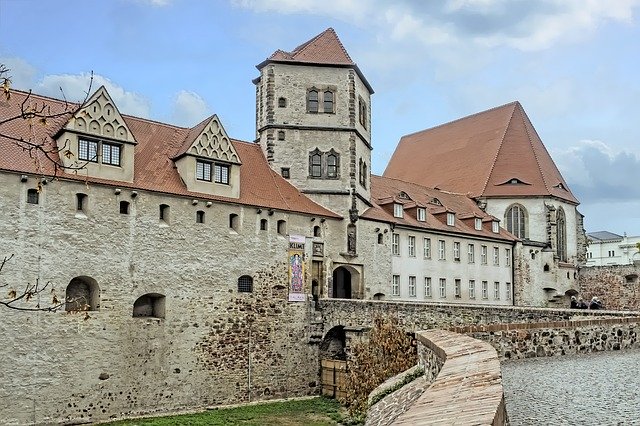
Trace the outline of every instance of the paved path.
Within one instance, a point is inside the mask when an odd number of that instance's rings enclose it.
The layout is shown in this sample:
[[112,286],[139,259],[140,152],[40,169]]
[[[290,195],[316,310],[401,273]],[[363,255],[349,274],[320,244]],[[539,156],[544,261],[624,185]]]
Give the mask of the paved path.
[[507,411],[513,426],[526,425],[640,425],[640,351],[635,350],[596,353],[574,356],[530,359],[504,362],[502,366],[503,382]]

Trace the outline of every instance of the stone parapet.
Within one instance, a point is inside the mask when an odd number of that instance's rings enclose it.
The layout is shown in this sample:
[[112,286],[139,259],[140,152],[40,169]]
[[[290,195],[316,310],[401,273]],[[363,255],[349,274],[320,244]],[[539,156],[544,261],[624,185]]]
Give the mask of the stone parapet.
[[[507,424],[507,415],[504,402],[499,361],[495,350],[489,344],[467,336],[443,330],[430,330],[417,333],[420,364],[425,370],[424,384],[429,382],[428,376],[436,376],[432,384],[414,400],[409,400],[406,395],[424,383],[417,380],[388,396],[379,403],[385,403],[386,410],[370,410],[367,421],[367,425],[388,425],[479,424],[502,425]],[[399,410],[403,408],[403,414],[397,415]]]

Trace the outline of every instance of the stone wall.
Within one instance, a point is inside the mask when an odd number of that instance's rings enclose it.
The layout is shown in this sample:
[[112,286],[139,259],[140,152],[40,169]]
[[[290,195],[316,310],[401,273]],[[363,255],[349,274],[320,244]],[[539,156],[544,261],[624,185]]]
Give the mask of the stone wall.
[[[442,330],[430,330],[417,333],[419,356],[419,364],[431,375],[438,370],[436,379],[421,395],[413,399],[407,399],[406,388],[416,387],[416,382],[412,382],[379,402],[384,403],[383,410],[372,407],[367,417],[367,425],[411,425],[432,424],[434,419],[443,424],[480,424],[505,425],[508,420],[504,402],[499,360],[494,349],[487,343],[462,335]],[[424,381],[429,381],[425,375]],[[398,416],[398,411],[404,411]]]
[[[276,220],[286,220],[288,233],[309,236],[308,242],[322,239],[312,237],[312,223],[307,216],[275,211],[271,216],[252,207],[218,203],[194,206],[191,199],[139,191],[134,199],[126,187],[117,194],[112,187],[59,180],[48,183],[40,194],[39,204],[26,204],[27,185],[34,185],[34,178],[22,184],[18,175],[0,173],[0,257],[13,254],[0,275],[0,283],[19,289],[27,283],[52,282],[59,298],[64,300],[66,286],[78,276],[96,283],[99,295],[95,310],[88,312],[19,312],[0,308],[0,422],[15,424],[46,424],[62,422],[86,422],[158,412],[164,413],[255,400],[316,394],[319,388],[318,347],[310,344],[310,322],[316,314],[310,302],[288,302],[287,237],[276,233]],[[164,295],[164,317],[133,317],[134,302],[146,294]],[[324,241],[328,242],[341,222],[328,219],[322,224]],[[253,277],[253,293],[238,292],[238,277],[245,275]],[[88,194],[85,212],[76,212],[75,193]],[[159,223],[158,205],[167,204],[170,208],[169,223]],[[119,199],[131,201],[130,214],[119,214]],[[47,292],[31,303],[47,306],[52,295]],[[239,215],[238,229],[230,229],[228,218],[231,213]],[[195,210],[206,210],[206,223],[196,223]],[[308,264],[305,293],[310,294],[311,268]],[[261,231],[259,227],[262,217],[269,221],[268,231]],[[333,255],[331,245],[326,246],[324,261]],[[307,259],[311,258],[311,247],[307,247]]]
[[391,315],[397,316],[401,324],[407,332],[414,332],[435,328],[448,328],[459,325],[516,323],[532,323],[558,321],[567,321],[575,318],[584,317],[590,318],[596,316],[606,315],[614,317],[634,316],[633,312],[620,312],[522,307],[505,307],[419,302],[406,302],[367,300],[354,300],[324,299],[319,302],[323,317],[325,333],[335,326],[355,327],[371,327],[373,319],[377,316],[385,317]]
[[597,266],[581,268],[579,276],[579,288],[580,296],[588,302],[594,296],[599,298],[607,309],[618,310],[640,310],[640,265],[616,265],[614,266]]
[[607,350],[618,350],[640,347],[638,336],[640,329],[640,317],[628,317],[624,318],[599,318],[541,323],[517,324],[497,324],[485,326],[469,326],[455,327],[451,330],[466,334],[489,343],[496,349],[500,359],[521,359],[525,358],[579,354]]

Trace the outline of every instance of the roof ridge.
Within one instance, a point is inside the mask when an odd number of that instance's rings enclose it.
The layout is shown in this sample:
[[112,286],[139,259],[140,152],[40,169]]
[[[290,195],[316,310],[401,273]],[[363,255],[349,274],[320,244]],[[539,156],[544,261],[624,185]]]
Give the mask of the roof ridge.
[[[527,124],[523,123],[525,131],[536,162],[539,171],[542,178],[543,183],[549,195],[552,195],[551,189],[548,186],[546,177],[542,168],[535,148],[534,148],[532,139]],[[528,117],[521,107],[521,114],[524,114],[523,118],[523,122],[526,115],[528,121]],[[545,152],[550,156],[548,152],[545,147]],[[538,136],[539,139],[539,135]]]
[[519,101],[516,100],[499,106],[494,107],[465,116],[444,123],[425,129],[404,135],[400,138],[403,138],[439,128],[470,118],[493,111],[509,106],[513,104],[519,104]]
[[323,31],[312,38],[303,43],[296,47],[290,52],[286,52],[284,53],[289,53],[291,54],[300,52],[310,45],[310,44],[318,39],[328,31],[333,28],[328,28]]
[[517,100],[516,102],[512,103],[514,107],[508,120],[506,125],[499,145],[488,173],[480,195],[485,193],[487,187],[490,179],[493,172],[500,152],[503,146],[505,139],[506,135],[511,124],[518,104]]

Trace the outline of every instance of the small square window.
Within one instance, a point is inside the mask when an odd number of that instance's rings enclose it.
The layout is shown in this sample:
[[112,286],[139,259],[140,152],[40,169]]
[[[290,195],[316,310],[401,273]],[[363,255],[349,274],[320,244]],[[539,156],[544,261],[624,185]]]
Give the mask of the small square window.
[[37,189],[32,188],[27,190],[27,203],[34,204],[38,204],[39,202],[39,194]]
[[76,196],[76,210],[79,212],[86,212],[87,206],[87,200],[88,198],[86,194],[81,193],[77,193]]
[[126,201],[120,201],[119,206],[120,215],[121,214],[128,215],[130,211],[130,203]]
[[260,230],[262,231],[266,231],[268,226],[268,222],[267,219],[261,219],[260,222]]
[[284,141],[285,139],[285,131],[281,130],[277,132],[277,139],[280,141]]
[[278,100],[278,107],[281,108],[285,108],[287,103],[286,98],[282,97],[281,96]]
[[196,223],[202,224],[205,223],[205,212],[200,210],[196,212]]
[[122,149],[121,145],[117,144],[102,142],[102,163],[116,166],[120,166],[121,149]]
[[281,168],[281,176],[286,179],[289,179],[290,177],[290,168],[286,167],[288,168]]
[[78,139],[78,159],[81,160],[93,162],[97,162],[98,142],[96,141],[91,141],[83,139]]

